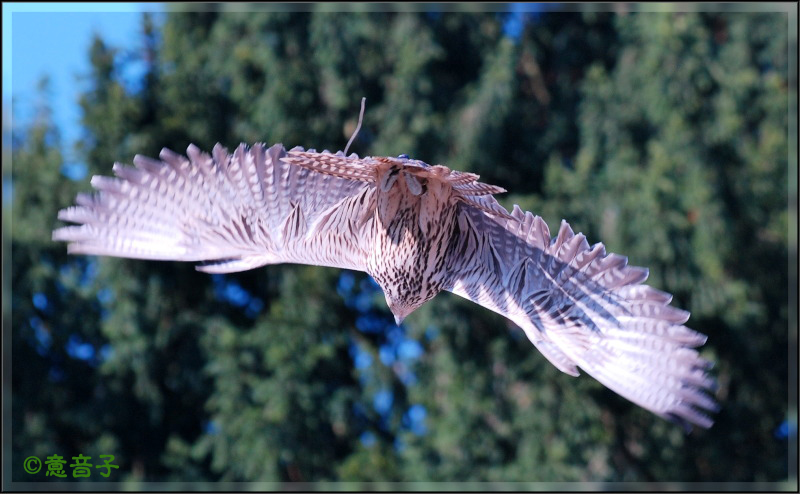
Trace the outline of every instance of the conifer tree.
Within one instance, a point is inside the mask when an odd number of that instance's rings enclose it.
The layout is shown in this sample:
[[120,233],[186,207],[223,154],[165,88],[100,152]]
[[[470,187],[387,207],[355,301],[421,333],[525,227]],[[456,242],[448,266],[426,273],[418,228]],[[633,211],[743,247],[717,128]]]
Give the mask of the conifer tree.
[[[144,15],[141,39],[114,49],[97,38],[90,50],[89,88],[81,100],[84,132],[79,151],[89,173],[77,181],[65,177],[61,143],[44,106],[35,124],[14,130],[12,181],[12,462],[18,466],[26,456],[117,454],[117,480],[146,481],[732,481],[774,481],[787,478],[788,442],[778,428],[786,418],[789,218],[786,208],[788,65],[786,15],[765,13],[547,13],[524,17],[524,30],[512,36],[501,12],[328,12],[321,8],[311,12],[169,12],[162,27]],[[136,153],[155,157],[163,146],[182,153],[191,142],[208,151],[217,141],[230,149],[245,141],[341,150],[355,128],[359,99],[367,97],[366,121],[351,150],[363,155],[401,155],[474,172],[512,192],[498,199],[509,208],[514,202],[542,216],[553,230],[562,217],[588,237],[650,269],[649,284],[675,294],[675,304],[692,311],[690,326],[710,336],[703,352],[717,363],[722,410],[713,429],[689,434],[612,394],[586,375],[576,380],[559,372],[534,349],[521,330],[498,315],[447,293],[438,296],[396,328],[377,286],[364,274],[304,266],[271,266],[223,276],[198,273],[191,264],[70,256],[49,238],[59,210],[71,204],[93,174],[110,175],[113,162],[130,163]],[[140,81],[126,80],[126,68],[133,62],[146,68]],[[16,467],[13,480],[28,480]]]

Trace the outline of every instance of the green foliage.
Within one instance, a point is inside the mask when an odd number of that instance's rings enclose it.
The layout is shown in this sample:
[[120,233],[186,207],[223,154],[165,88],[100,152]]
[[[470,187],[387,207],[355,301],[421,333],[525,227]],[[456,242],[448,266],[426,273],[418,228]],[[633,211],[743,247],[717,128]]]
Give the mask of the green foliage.
[[[297,266],[273,266],[227,276],[208,276],[186,264],[67,256],[64,247],[49,240],[58,209],[68,206],[89,181],[74,182],[62,176],[62,145],[43,104],[40,118],[28,129],[15,129],[13,155],[12,252],[13,466],[29,455],[117,454],[117,481],[210,481],[778,481],[788,478],[788,441],[774,432],[787,417],[788,155],[788,35],[785,15],[740,13],[545,14],[529,20],[519,40],[504,35],[503,16],[495,13],[319,12],[172,12],[160,28],[146,15],[137,49],[113,49],[98,38],[90,49],[91,86],[81,100],[85,136],[79,150],[91,174],[109,174],[113,161],[130,161],[136,152],[154,157],[163,146],[182,152],[192,142],[203,148],[257,141],[341,150],[354,129],[360,97],[367,96],[366,122],[352,150],[373,155],[401,154],[480,173],[486,181],[511,189],[503,204],[517,203],[543,216],[554,230],[562,217],[588,237],[650,269],[650,284],[675,294],[676,305],[692,310],[691,327],[710,335],[704,354],[717,362],[722,410],[713,429],[689,434],[612,394],[589,377],[569,378],[550,365],[511,322],[462,299],[444,293],[408,318],[405,332],[425,350],[418,359],[399,355],[383,298],[362,274],[352,275],[349,289],[336,270]],[[120,74],[131,61],[148,67],[139,87],[127,85]],[[424,412],[424,431],[412,424],[411,409]],[[384,412],[376,404],[380,397],[392,396]],[[365,320],[384,329],[364,330]],[[13,480],[27,480],[16,466]]]
[[[785,416],[788,363],[781,348],[786,342],[788,267],[786,208],[787,200],[787,67],[784,49],[788,36],[779,15],[730,14],[725,16],[643,14],[618,19],[622,50],[613,72],[596,65],[587,73],[580,117],[580,134],[583,145],[570,168],[556,158],[548,162],[545,189],[551,199],[545,207],[572,219],[592,238],[602,239],[611,250],[626,252],[635,263],[650,267],[650,283],[674,293],[679,304],[693,311],[692,325],[710,336],[709,350],[719,362],[719,379],[723,383],[724,409],[715,428],[737,423],[761,423],[730,436],[703,435],[693,447],[709,451],[723,443],[724,461],[717,457],[707,468],[722,477],[730,460],[738,466],[728,472],[728,480],[749,480],[741,468],[755,460],[735,455],[735,443],[743,439],[776,456],[787,447],[770,435],[767,423],[778,424]],[[786,475],[786,463],[763,463],[762,475]],[[662,453],[656,449],[641,457],[653,465]],[[764,32],[771,32],[771,44],[764,43]],[[770,376],[752,382],[752,375]]]

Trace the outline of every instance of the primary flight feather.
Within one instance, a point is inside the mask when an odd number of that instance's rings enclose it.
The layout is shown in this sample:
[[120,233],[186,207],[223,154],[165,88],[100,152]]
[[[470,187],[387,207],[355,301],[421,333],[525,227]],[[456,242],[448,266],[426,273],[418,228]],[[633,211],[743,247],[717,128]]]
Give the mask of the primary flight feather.
[[553,239],[544,220],[515,206],[510,213],[492,197],[505,189],[476,181],[480,177],[406,157],[364,157],[296,148],[287,152],[280,143],[269,148],[258,143],[251,148],[241,144],[232,154],[217,144],[210,155],[191,145],[187,151],[188,159],[165,149],[157,160],[136,155],[133,168],[114,164],[115,178],[96,176],[91,181],[98,195],[78,194],[77,205],[59,212],[59,219],[79,224],[55,229],[52,239],[69,242],[69,253],[148,259],[204,262],[196,269],[212,273],[236,272],[276,263],[300,263],[365,271],[380,285],[398,324],[409,314],[445,289],[503,315],[521,327],[534,345],[561,371],[577,377],[579,367],[624,397],[662,417],[688,425],[712,426],[708,413],[718,409],[710,394],[716,385],[706,372],[711,366],[696,350],[707,337],[684,326],[690,313],[670,306],[671,295],[643,284],[648,270],[627,265],[627,258],[606,252],[601,242],[591,246],[564,221]]

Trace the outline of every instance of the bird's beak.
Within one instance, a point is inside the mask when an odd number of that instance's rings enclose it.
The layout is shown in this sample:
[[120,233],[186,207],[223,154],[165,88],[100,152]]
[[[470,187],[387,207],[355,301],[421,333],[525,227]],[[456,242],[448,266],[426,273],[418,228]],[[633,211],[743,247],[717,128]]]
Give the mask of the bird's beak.
[[395,321],[398,327],[399,327],[404,319],[404,317],[401,317],[397,315],[395,315]]

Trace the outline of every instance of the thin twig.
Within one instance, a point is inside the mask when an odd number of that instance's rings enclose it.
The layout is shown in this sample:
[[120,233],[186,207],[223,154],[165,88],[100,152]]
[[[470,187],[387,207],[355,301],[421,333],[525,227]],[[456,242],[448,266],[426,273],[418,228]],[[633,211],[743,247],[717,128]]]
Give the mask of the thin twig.
[[359,117],[358,124],[353,134],[347,144],[344,151],[344,155],[346,156],[349,148],[352,143],[357,135],[361,127],[364,113],[365,109],[365,102],[366,98],[362,97],[361,103],[361,107]]

